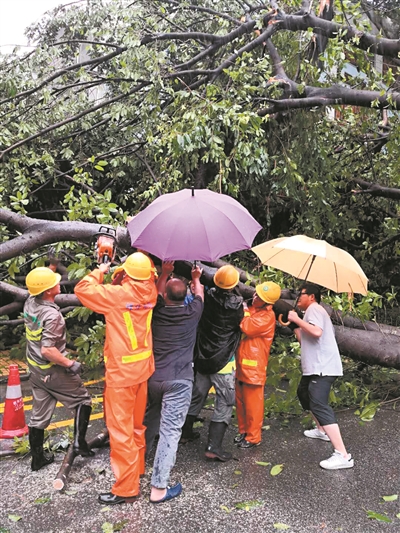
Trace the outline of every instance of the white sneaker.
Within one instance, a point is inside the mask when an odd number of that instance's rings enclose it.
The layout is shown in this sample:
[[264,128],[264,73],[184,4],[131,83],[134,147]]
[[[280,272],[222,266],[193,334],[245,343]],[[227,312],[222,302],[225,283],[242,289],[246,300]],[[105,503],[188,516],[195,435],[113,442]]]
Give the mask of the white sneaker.
[[345,458],[341,453],[336,450],[334,450],[333,454],[329,459],[321,461],[320,464],[321,467],[328,470],[335,470],[339,469],[352,468],[354,465],[354,461],[349,453],[348,458]]
[[307,437],[316,439],[320,439],[326,441],[330,441],[330,439],[327,434],[321,431],[317,428],[313,429],[304,431],[304,435]]

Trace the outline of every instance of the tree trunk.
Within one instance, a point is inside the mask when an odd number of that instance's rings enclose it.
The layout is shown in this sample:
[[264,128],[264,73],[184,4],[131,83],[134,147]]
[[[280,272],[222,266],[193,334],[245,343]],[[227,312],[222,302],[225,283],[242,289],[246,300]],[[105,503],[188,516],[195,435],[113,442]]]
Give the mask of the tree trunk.
[[[328,306],[324,305],[334,324],[340,351],[343,355],[365,363],[400,369],[400,329],[369,321],[363,322],[356,318],[342,315]],[[35,249],[39,246],[64,240],[89,242],[99,230],[100,224],[43,221],[19,215],[0,208],[0,221],[22,233],[18,237],[0,244],[0,259],[4,260]],[[21,311],[28,294],[26,289],[0,281],[0,295],[6,294],[9,300],[0,306],[0,315],[10,314],[12,312]],[[236,290],[247,300],[251,300],[254,293],[254,285],[258,279],[240,269],[240,281]],[[274,307],[277,318],[283,313],[283,321],[287,321],[287,311],[292,308],[295,302],[296,294],[289,290],[282,290],[282,298]],[[199,264],[203,270],[201,281],[207,287],[213,287],[213,277],[217,268],[227,263],[220,260],[212,264]],[[130,240],[126,228],[118,227],[116,235],[117,246],[124,252],[131,253]],[[81,304],[74,294],[62,294],[56,297],[56,303],[64,310]],[[175,273],[188,279],[191,277],[192,264],[184,261],[175,261]],[[284,336],[292,335],[292,329],[279,324],[277,331]],[[1,320],[0,325],[14,326],[24,321],[21,319],[11,320]],[[63,265],[58,265],[59,273],[64,273]]]

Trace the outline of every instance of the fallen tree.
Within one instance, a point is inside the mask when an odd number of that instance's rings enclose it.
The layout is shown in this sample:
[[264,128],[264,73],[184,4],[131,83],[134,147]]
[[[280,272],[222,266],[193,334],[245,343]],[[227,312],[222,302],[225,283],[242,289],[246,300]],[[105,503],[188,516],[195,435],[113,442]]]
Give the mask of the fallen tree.
[[[335,326],[336,335],[341,353],[346,356],[369,365],[377,365],[400,369],[400,329],[370,321],[363,321],[351,316],[344,316],[330,307],[325,306]],[[19,215],[0,208],[0,222],[13,230],[18,230],[19,236],[0,244],[0,263],[12,257],[34,251],[43,246],[66,240],[79,243],[86,249],[86,256],[92,255],[91,242],[100,229],[100,224],[75,222],[51,222]],[[25,287],[2,281],[0,285],[1,302],[6,294],[12,301],[0,306],[0,316],[9,315],[21,312],[28,293]],[[120,259],[132,251],[127,229],[123,227],[116,227],[116,241]],[[245,271],[241,271],[241,280],[237,288],[247,301],[253,297],[255,279]],[[72,292],[57,296],[56,302],[65,313],[81,304]],[[283,303],[275,309],[277,315],[283,313],[283,320],[286,320],[287,312],[295,303],[295,293],[285,289],[282,293]],[[213,264],[200,264],[203,269],[202,283],[212,287],[214,272],[225,262],[219,261]],[[178,261],[175,264],[175,273],[190,279],[191,263]],[[0,321],[0,326],[13,326],[23,323],[21,318],[10,320],[6,318]],[[57,266],[63,276],[64,282],[68,281],[67,271],[61,262]],[[279,326],[278,331],[284,335],[292,334],[290,328]],[[25,267],[26,274],[31,267]],[[248,279],[253,285],[245,283]],[[24,278],[19,276],[19,280]]]

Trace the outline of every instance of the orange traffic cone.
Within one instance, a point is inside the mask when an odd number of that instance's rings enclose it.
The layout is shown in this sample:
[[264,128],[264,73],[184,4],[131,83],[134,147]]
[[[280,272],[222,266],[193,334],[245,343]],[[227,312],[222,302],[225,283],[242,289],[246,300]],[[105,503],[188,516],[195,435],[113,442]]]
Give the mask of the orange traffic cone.
[[0,429],[0,438],[9,438],[20,437],[28,433],[28,428],[25,422],[24,408],[18,365],[12,363],[9,367],[9,373],[4,412],[2,427]]

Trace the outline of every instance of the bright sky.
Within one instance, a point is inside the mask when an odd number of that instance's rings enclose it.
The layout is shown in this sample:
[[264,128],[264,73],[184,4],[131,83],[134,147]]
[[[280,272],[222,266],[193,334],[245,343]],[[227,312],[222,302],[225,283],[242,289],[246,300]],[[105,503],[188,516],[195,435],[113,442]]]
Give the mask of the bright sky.
[[28,45],[27,41],[23,31],[32,23],[38,21],[47,10],[52,9],[58,6],[73,3],[73,0],[0,0],[0,52],[5,53],[11,51],[17,45]]

